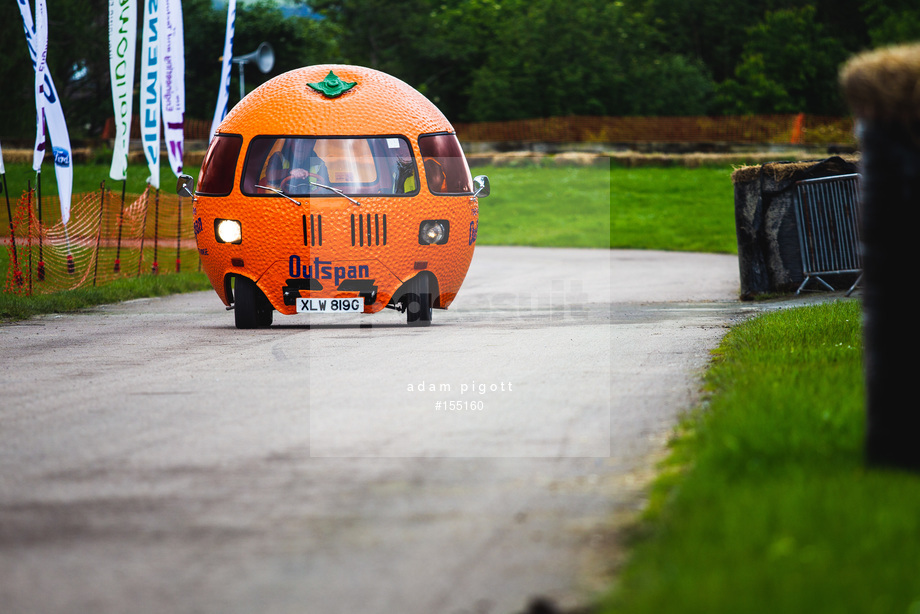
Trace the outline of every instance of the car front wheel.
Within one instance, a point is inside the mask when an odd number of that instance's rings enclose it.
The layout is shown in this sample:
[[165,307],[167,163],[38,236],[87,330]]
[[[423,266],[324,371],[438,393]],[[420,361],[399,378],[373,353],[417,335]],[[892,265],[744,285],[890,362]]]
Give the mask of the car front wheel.
[[409,282],[407,292],[404,299],[406,303],[407,325],[417,327],[430,326],[432,318],[432,299],[429,284],[429,280],[427,275],[421,274]]
[[248,329],[269,327],[272,323],[273,317],[273,308],[264,294],[253,281],[246,277],[237,276],[235,280],[234,294],[235,300],[234,310],[236,328],[241,329]]

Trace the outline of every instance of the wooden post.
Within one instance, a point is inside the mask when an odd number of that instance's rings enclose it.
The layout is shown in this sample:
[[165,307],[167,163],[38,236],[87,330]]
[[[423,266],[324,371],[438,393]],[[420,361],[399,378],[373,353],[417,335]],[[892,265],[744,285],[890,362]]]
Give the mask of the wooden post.
[[841,86],[856,119],[861,151],[861,237],[863,245],[863,301],[867,419],[866,460],[869,465],[920,470],[920,409],[916,406],[915,364],[909,357],[917,347],[920,324],[909,296],[916,280],[920,259],[916,250],[920,197],[920,44],[873,51],[853,58],[841,71]]
[[45,264],[43,260],[43,233],[44,229],[43,222],[42,202],[41,181],[41,174],[39,170],[36,175],[37,212],[38,216],[38,227],[39,249],[36,277],[37,281],[45,281]]
[[28,232],[27,236],[28,248],[28,295],[31,296],[33,289],[33,276],[32,278],[33,268],[32,253],[33,249],[32,234],[32,190],[31,183],[30,180],[27,184],[28,202],[27,200],[28,212]]
[[181,222],[182,218],[182,204],[183,200],[181,194],[178,199],[177,214],[177,231],[176,254],[176,261],[175,270],[177,273],[181,271],[181,252],[182,226]]
[[98,264],[100,256],[102,225],[105,201],[105,181],[100,182],[100,198],[99,221],[99,226],[97,232],[97,237],[94,261],[93,286],[95,287],[97,283],[98,269]]
[[13,278],[15,283],[20,286],[23,284],[23,279],[19,264],[15,235],[15,230],[9,197],[8,187],[5,172],[0,177],[2,177],[2,189],[5,196],[9,222],[10,237],[12,252],[12,260],[11,264],[13,268]]
[[158,247],[159,225],[159,190],[157,188],[155,198],[155,213],[154,236],[154,245],[153,260],[151,270],[152,275],[158,275]]

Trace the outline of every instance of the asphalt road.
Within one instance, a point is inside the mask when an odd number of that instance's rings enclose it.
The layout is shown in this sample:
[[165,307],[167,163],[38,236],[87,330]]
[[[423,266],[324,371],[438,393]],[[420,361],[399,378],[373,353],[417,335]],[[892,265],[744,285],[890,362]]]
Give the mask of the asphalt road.
[[521,612],[534,597],[548,597],[563,607],[576,606],[607,585],[621,554],[619,531],[643,505],[643,491],[678,415],[696,402],[699,373],[729,324],[754,309],[737,301],[738,267],[735,256],[647,252],[479,247],[462,291],[449,311],[435,311],[432,327],[410,330],[393,310],[370,316],[278,316],[269,330],[240,331],[212,292],[108,305],[72,315],[43,317],[0,327],[0,605],[2,613],[321,613],[480,614]]

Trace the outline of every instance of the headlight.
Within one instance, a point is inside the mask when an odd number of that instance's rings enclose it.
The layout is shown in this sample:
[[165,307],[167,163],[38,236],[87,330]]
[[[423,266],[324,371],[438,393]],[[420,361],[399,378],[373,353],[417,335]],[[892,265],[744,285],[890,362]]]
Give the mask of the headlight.
[[219,243],[227,243],[240,244],[242,240],[241,225],[239,221],[226,219],[215,219],[214,225],[216,238]]
[[419,237],[419,243],[423,245],[442,244],[447,243],[449,236],[449,220],[425,220],[420,224]]

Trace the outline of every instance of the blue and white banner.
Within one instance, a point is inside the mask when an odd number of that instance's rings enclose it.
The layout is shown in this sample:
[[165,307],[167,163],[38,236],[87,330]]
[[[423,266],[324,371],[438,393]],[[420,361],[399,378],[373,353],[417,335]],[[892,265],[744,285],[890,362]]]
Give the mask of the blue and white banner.
[[159,27],[160,17],[159,0],[142,0],[144,4],[144,21],[143,25],[140,78],[140,128],[142,143],[150,175],[146,182],[158,190],[160,185],[160,126],[161,88],[159,78],[159,56],[160,50]]
[[6,174],[5,173],[5,169],[3,159],[2,151],[2,147],[0,147],[0,175]]
[[[46,124],[53,148],[55,170],[63,224],[69,222],[73,180],[72,155],[70,140],[62,108],[50,73],[45,63],[47,56],[47,13],[44,0],[39,0],[36,4],[36,18],[42,22],[41,30],[45,41],[39,45],[38,35],[28,0],[17,0],[23,22],[24,31],[30,55],[37,74],[39,69],[39,49],[41,49],[42,76],[41,85],[35,89],[42,96],[41,105],[43,111],[39,114],[37,102],[37,128],[42,130],[42,145],[44,145],[44,128],[42,124]],[[33,157],[33,167],[37,172],[40,168],[40,158],[37,166]],[[43,147],[41,157],[45,156]]]
[[126,180],[132,118],[135,56],[137,25],[137,12],[135,0],[109,0],[108,10],[109,60],[115,127],[116,131],[110,177],[115,180]]
[[184,113],[185,109],[184,66],[184,36],[181,5],[181,0],[160,0],[165,6],[165,24],[161,46],[161,68],[160,72],[164,134],[169,161],[174,174],[178,177],[182,170],[184,154]]
[[45,0],[36,0],[34,28],[35,32],[34,42],[36,50],[34,69],[35,73],[34,84],[36,115],[36,135],[33,154],[33,170],[37,173],[41,171],[42,163],[46,152],[45,131],[45,101],[44,86],[47,67],[46,63],[48,46],[47,27],[47,16]]
[[229,0],[228,5],[227,21],[222,61],[221,81],[217,103],[210,131],[210,139],[213,139],[219,125],[226,115],[228,109],[230,78],[232,63],[233,46],[236,6],[236,0]]

